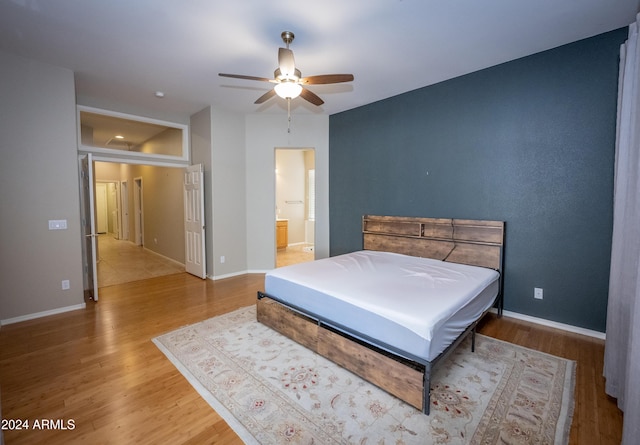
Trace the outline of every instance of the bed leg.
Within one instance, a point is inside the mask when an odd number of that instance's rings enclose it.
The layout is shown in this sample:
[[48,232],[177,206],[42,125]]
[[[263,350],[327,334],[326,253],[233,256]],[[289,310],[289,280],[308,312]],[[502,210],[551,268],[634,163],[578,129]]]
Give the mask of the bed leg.
[[476,328],[474,327],[471,332],[471,343],[472,341],[471,350],[473,352],[475,352],[475,340]]
[[429,415],[430,413],[430,396],[431,392],[430,385],[430,379],[431,375],[430,366],[425,366],[423,381],[423,408],[422,410],[424,414]]

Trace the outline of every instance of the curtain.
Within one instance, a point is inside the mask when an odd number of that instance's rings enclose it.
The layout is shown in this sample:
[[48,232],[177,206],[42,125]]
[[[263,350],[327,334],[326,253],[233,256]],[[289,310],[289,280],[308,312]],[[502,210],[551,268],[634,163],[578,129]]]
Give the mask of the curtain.
[[639,14],[636,22],[630,25],[628,40],[621,46],[618,103],[617,132],[616,139],[613,226],[610,278],[604,364],[605,388],[607,393],[618,400],[618,405],[624,414],[623,438],[622,445],[636,444],[640,433],[640,202],[640,98],[640,46],[638,40]]

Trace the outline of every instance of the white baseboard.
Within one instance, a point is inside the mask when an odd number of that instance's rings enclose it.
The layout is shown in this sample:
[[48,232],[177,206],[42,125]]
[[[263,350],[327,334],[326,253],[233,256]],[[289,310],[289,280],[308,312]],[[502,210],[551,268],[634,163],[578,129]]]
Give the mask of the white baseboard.
[[235,272],[227,274],[210,276],[211,275],[207,275],[207,278],[215,281],[216,280],[224,279],[225,278],[229,278],[242,275],[245,275],[253,272],[243,271],[238,271],[240,272]]
[[274,269],[266,269],[264,270],[250,270],[245,273],[252,274],[265,274]]
[[181,267],[185,267],[185,264],[159,253],[148,248],[143,246],[143,249],[147,252],[155,255],[175,264],[176,266]]
[[[606,339],[606,333],[601,332],[575,326],[535,317],[505,310],[503,312],[504,316],[521,320],[558,329],[604,340]],[[491,312],[497,313],[497,309],[493,308]]]
[[21,316],[2,320],[0,320],[0,325],[6,325],[20,322],[39,318],[62,313],[86,308],[86,303],[80,303],[82,304],[75,305],[54,309]]

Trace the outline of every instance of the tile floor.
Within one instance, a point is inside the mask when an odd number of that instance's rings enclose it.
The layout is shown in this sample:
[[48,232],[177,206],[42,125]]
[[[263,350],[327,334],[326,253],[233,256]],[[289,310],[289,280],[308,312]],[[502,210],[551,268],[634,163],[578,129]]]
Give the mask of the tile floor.
[[293,245],[286,248],[277,250],[277,254],[276,267],[280,267],[303,262],[314,261],[314,256],[313,245]]
[[160,276],[184,272],[184,266],[176,262],[136,245],[129,241],[115,239],[113,234],[101,234],[98,238],[98,286],[103,287]]

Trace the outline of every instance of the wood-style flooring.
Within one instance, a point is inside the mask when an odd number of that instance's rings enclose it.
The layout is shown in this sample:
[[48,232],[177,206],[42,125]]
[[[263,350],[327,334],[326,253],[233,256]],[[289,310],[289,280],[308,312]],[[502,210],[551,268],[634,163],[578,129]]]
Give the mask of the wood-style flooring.
[[[31,428],[27,430],[4,430],[5,444],[240,444],[240,440],[230,428],[198,394],[152,342],[152,338],[168,331],[255,303],[256,291],[263,288],[264,275],[252,274],[216,281],[199,279],[183,273],[105,287],[98,303],[89,302],[85,309],[4,326],[0,330],[0,382],[3,419],[29,420]],[[613,400],[604,395],[602,374],[603,342],[599,340],[490,314],[480,325],[480,333],[538,350],[578,361],[571,444],[620,444],[622,417]],[[34,422],[50,419],[69,429],[33,429]]]

